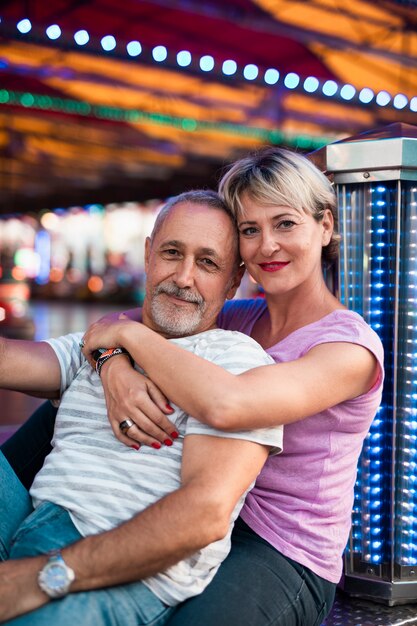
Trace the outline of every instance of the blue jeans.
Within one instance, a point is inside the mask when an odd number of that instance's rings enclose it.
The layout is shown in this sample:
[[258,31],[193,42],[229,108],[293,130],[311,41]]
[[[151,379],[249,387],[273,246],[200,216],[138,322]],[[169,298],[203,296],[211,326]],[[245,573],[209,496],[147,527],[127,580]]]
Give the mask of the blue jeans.
[[[62,626],[73,626],[77,621],[85,626],[161,626],[166,623],[173,609],[165,605],[142,583],[138,582],[116,587],[85,592],[73,593],[62,599],[54,601],[34,611],[6,623],[12,626],[48,626],[55,624]],[[64,547],[78,541],[81,537],[66,510],[54,504],[46,502],[33,511],[29,494],[17,478],[4,456],[0,452],[0,560],[44,554],[50,550]]]
[[[238,519],[232,534],[232,550],[211,583],[202,593],[178,606],[168,620],[168,626],[260,626],[319,626],[330,611],[334,598],[336,586],[313,573],[307,568],[281,554],[253,532],[242,520]],[[42,405],[2,448],[12,466],[23,482],[30,485],[46,451],[50,446],[56,412],[49,402]]]

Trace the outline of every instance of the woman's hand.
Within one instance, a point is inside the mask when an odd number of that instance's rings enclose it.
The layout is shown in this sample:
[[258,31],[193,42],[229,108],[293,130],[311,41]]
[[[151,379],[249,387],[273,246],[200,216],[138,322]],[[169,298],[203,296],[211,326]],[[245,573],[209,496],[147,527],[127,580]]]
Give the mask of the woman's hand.
[[[163,445],[171,445],[178,436],[176,428],[166,416],[174,412],[170,406],[167,399],[153,382],[137,371],[133,369],[128,358],[124,355],[118,355],[105,362],[101,370],[101,378],[103,385],[110,424],[116,437],[123,443],[132,447],[143,444],[157,448]],[[120,424],[128,419],[135,423],[123,434],[120,429]]]
[[112,319],[108,316],[100,319],[89,326],[82,339],[82,352],[93,368],[95,367],[95,362],[91,354],[99,348],[113,348],[122,346],[121,339],[121,331],[126,330],[130,328],[137,329],[139,323],[131,320],[123,313],[116,319]]
[[[166,416],[173,413],[168,400],[155,384],[145,376],[134,369],[126,355],[117,355],[104,362],[100,370],[100,376],[102,381],[110,424],[115,435],[119,440],[127,445],[137,447],[137,444],[151,445],[156,448],[162,445],[172,445],[173,440],[179,436],[175,427]],[[117,319],[102,318],[90,326],[84,335],[82,352],[94,369],[96,363],[92,356],[93,352],[100,347],[113,348],[123,346],[121,336],[131,328],[133,332],[137,331],[140,324],[130,319],[124,314],[120,314]],[[127,420],[131,420],[133,425],[122,432],[119,425]]]

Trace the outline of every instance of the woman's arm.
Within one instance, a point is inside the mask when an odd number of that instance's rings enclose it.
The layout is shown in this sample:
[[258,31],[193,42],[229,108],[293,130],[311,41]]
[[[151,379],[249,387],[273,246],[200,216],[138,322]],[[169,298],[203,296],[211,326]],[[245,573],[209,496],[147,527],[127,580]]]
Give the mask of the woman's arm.
[[255,368],[237,376],[173,344],[143,325],[122,317],[112,326],[100,320],[86,332],[84,353],[87,357],[99,345],[124,346],[170,400],[201,421],[223,430],[233,430],[271,426],[294,422],[364,393],[370,389],[378,377],[379,369],[376,359],[366,348],[353,344],[341,342],[322,344],[314,348],[301,358],[291,362]]

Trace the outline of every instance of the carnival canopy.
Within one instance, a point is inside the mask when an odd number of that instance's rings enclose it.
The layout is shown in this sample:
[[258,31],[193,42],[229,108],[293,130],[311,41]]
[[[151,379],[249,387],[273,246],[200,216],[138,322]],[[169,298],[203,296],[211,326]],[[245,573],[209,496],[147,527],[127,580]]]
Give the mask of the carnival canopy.
[[163,197],[196,186],[215,186],[223,166],[237,157],[264,144],[283,144],[308,152],[332,141],[398,121],[417,125],[417,3],[413,1],[375,0],[207,0],[53,0],[3,0],[0,10],[0,211],[10,213],[96,202],[138,201]]

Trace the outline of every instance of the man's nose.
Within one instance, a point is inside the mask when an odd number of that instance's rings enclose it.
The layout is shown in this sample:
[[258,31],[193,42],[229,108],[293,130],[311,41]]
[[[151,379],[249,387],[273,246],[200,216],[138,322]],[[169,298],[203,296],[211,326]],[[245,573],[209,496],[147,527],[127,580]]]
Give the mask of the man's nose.
[[195,263],[191,260],[184,260],[177,265],[175,276],[175,282],[179,288],[184,288],[191,287],[194,285],[195,271]]

